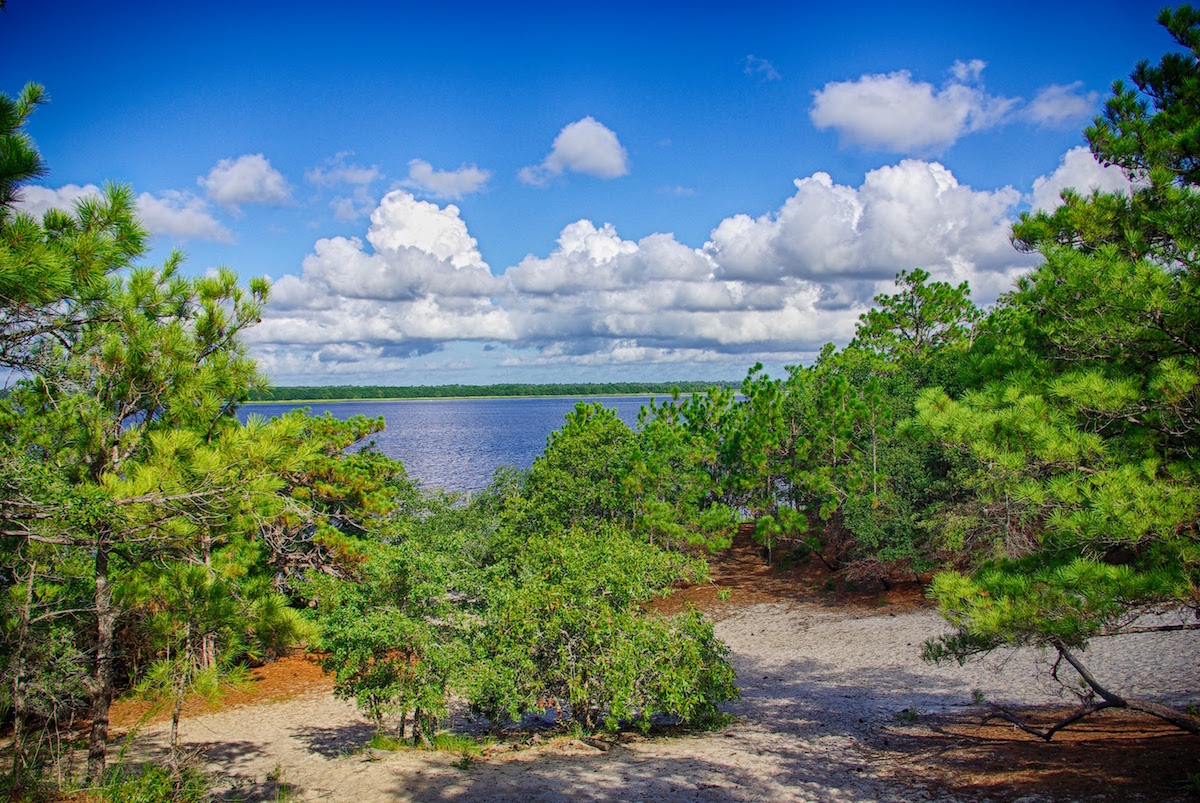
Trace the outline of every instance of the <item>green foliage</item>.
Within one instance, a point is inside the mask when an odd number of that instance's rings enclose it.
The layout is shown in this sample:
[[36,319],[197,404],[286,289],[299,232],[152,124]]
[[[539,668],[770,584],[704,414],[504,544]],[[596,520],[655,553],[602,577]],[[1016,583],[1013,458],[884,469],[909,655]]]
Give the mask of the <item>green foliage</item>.
[[[12,193],[44,167],[22,128],[42,97],[36,86],[0,104],[0,364],[27,377],[0,401],[0,667],[3,703],[15,726],[14,788],[43,753],[37,730],[90,697],[98,724],[118,682],[173,700],[176,726],[184,693],[215,688],[223,673],[243,660],[268,660],[304,639],[322,647],[337,690],[395,736],[434,745],[452,694],[498,723],[553,709],[578,729],[647,727],[659,716],[696,726],[720,720],[719,705],[738,696],[728,651],[698,611],[660,617],[652,602],[707,573],[694,548],[722,549],[743,517],[770,556],[786,545],[817,556],[849,582],[942,565],[930,591],[955,631],[925,647],[929,659],[960,659],[1007,644],[1080,649],[1094,636],[1119,630],[1144,611],[1200,604],[1200,405],[1199,168],[1200,16],[1184,6],[1160,18],[1187,52],[1136,68],[1132,90],[1121,83],[1087,136],[1099,160],[1122,167],[1133,181],[1129,194],[1066,194],[1058,209],[1021,217],[1013,242],[1046,260],[982,319],[964,286],[932,281],[924,270],[904,271],[861,319],[854,342],[776,380],[754,365],[737,391],[722,386],[648,405],[635,431],[600,404],[579,403],[527,473],[499,472],[492,488],[469,499],[423,493],[399,463],[371,449],[347,450],[383,426],[381,420],[313,418],[302,411],[240,427],[233,412],[265,389],[240,337],[257,319],[268,288],[258,281],[243,289],[230,271],[188,279],[175,255],[159,268],[138,264],[147,242],[127,187],[36,220],[12,210]],[[92,732],[92,777],[103,763],[103,729]],[[469,395],[480,389],[454,387],[433,394]],[[291,389],[332,398],[345,390]],[[397,388],[373,388],[357,394],[400,395]]]
[[1086,133],[1091,148],[1109,163],[1118,165],[1128,173],[1142,176],[1162,170],[1186,184],[1200,185],[1200,132],[1197,128],[1197,111],[1200,107],[1200,67],[1197,63],[1200,47],[1200,13],[1185,4],[1174,9],[1166,8],[1157,17],[1183,51],[1166,53],[1157,65],[1145,60],[1138,64],[1131,75],[1134,88],[1117,81],[1103,114]]
[[478,740],[469,736],[450,733],[440,733],[431,740],[433,749],[442,752],[459,753],[463,758],[478,757],[482,752],[482,743]]
[[[269,655],[290,645],[301,633],[272,592],[260,551],[251,544],[259,522],[301,509],[280,496],[293,472],[312,457],[306,448],[284,450],[290,423],[239,427],[234,410],[262,380],[240,337],[257,320],[268,289],[261,279],[243,289],[228,269],[195,279],[184,276],[178,253],[156,268],[139,263],[148,242],[129,188],[112,186],[69,211],[51,210],[39,222],[10,208],[14,192],[40,170],[40,158],[20,129],[41,97],[32,86],[16,102],[0,97],[0,134],[4,139],[0,241],[0,363],[22,378],[0,402],[0,512],[5,538],[0,545],[5,644],[13,658],[4,665],[17,738],[15,769],[38,743],[29,737],[53,730],[56,718],[77,713],[80,679],[74,667],[92,665],[86,693],[93,707],[88,776],[99,782],[106,758],[107,708],[118,683],[132,682],[146,670],[178,696],[236,656]],[[44,655],[74,659],[70,686],[45,683]],[[86,661],[57,650],[68,634],[91,653]]]
[[150,765],[134,772],[116,772],[98,790],[99,797],[114,803],[162,803],[167,800],[176,803],[200,803],[208,799],[208,793],[211,782],[208,776],[196,768],[184,768],[176,773],[164,767]]
[[522,484],[503,474],[492,490],[464,504],[430,505],[417,520],[376,518],[370,525],[371,545],[358,541],[367,557],[343,578],[313,575],[305,588],[315,604],[327,666],[335,673],[337,693],[354,699],[381,728],[391,721],[400,739],[412,721],[414,739],[433,737],[452,690],[499,723],[564,702],[571,715],[588,728],[664,715],[695,722],[713,714],[716,705],[736,694],[726,649],[713,637],[711,624],[694,614],[664,620],[642,610],[652,598],[669,594],[673,582],[703,577],[704,565],[649,543],[630,528],[627,516],[612,506],[621,486],[578,500],[560,494],[564,486],[576,489],[567,465],[585,473],[594,465],[609,465],[625,451],[603,448],[609,435],[618,435],[617,445],[632,443],[632,432],[607,412],[584,406],[569,419]]
[[698,402],[691,401],[681,404],[678,394],[658,407],[653,401],[642,410],[634,460],[624,480],[626,490],[632,495],[634,507],[634,529],[651,543],[672,546],[687,544],[718,550],[728,546],[738,518],[735,509],[722,502],[715,476],[718,457],[716,447],[710,438],[684,425],[685,418]]
[[525,481],[524,495],[528,502],[526,527],[533,529],[568,527],[605,521],[616,521],[626,525],[632,524],[634,509],[632,499],[621,481],[630,471],[634,458],[634,434],[613,410],[600,404],[580,402],[567,417],[563,427],[549,436],[547,448],[530,469]]
[[[449,693],[476,688],[494,710],[528,712],[548,693],[570,700],[587,724],[666,714],[685,721],[701,720],[736,693],[726,650],[696,613],[663,620],[641,606],[704,568],[652,544],[719,543],[732,525],[732,511],[717,504],[710,447],[658,426],[639,436],[600,405],[579,405],[527,476],[499,475],[493,489],[469,501],[421,492],[400,464],[370,449],[346,450],[383,426],[381,420],[313,418],[301,412],[239,425],[236,408],[265,387],[241,335],[258,320],[268,289],[263,279],[242,287],[229,269],[189,278],[177,253],[158,266],[141,264],[149,237],[136,216],[133,190],[118,186],[37,220],[12,208],[21,185],[45,169],[23,126],[45,95],[32,84],[15,100],[0,95],[0,365],[21,378],[0,400],[0,706],[14,727],[12,790],[17,793],[45,757],[48,735],[91,704],[88,779],[98,785],[106,775],[108,708],[116,689],[130,687],[172,704],[172,776],[155,770],[110,784],[116,799],[192,799],[205,793],[179,761],[178,726],[186,694],[214,692],[243,662],[269,660],[302,641],[319,642],[342,696],[353,697],[379,724],[390,715],[424,742],[434,735]],[[488,685],[520,663],[535,655],[536,675],[507,689]],[[523,631],[514,625],[538,608],[548,617]],[[311,620],[290,606],[301,599],[309,603]],[[586,392],[646,389],[607,386]]]
[[23,129],[34,108],[46,101],[44,87],[31,83],[26,85],[19,96],[14,99],[0,93],[0,220],[7,218],[17,198],[17,192],[21,184],[45,175],[47,170],[41,155]]
[[377,731],[372,736],[368,744],[371,749],[389,752],[394,752],[400,750],[404,745],[402,740],[388,733]]
[[532,538],[489,569],[482,621],[472,636],[472,663],[465,682],[467,698],[493,721],[519,720],[521,715],[568,703],[571,716],[590,730],[602,723],[612,728],[627,720],[648,724],[651,716],[662,713],[688,723],[711,714],[719,703],[737,696],[727,649],[714,637],[711,624],[694,612],[666,619],[645,614],[640,607],[654,597],[667,594],[673,581],[695,576],[699,568],[680,557],[649,545],[610,523],[593,530],[574,529]]
[[434,550],[406,541],[397,544],[375,546],[373,555],[359,567],[354,579],[342,580],[314,576],[308,589],[316,602],[321,629],[320,646],[326,651],[325,666],[334,673],[336,693],[353,700],[382,729],[386,717],[394,717],[400,732],[410,714],[424,734],[436,733],[435,721],[446,713],[447,683],[461,661],[461,641],[457,636],[453,612],[447,600],[447,579]]
[[896,277],[896,285],[902,291],[896,295],[879,295],[874,298],[876,306],[861,316],[855,339],[852,345],[881,355],[890,362],[906,370],[917,370],[925,380],[936,373],[937,360],[953,350],[964,350],[970,346],[973,326],[981,317],[981,312],[969,299],[969,287],[965,282],[955,287],[943,282],[928,283],[931,274],[919,268],[911,272],[901,271]]
[[1123,168],[1132,181],[1129,194],[1064,195],[1064,204],[1053,212],[1024,216],[1013,232],[1017,246],[1041,253],[1046,261],[1001,301],[980,338],[990,379],[956,399],[935,388],[921,393],[917,423],[957,460],[957,479],[967,494],[943,512],[945,526],[992,558],[970,573],[946,573],[937,577],[930,591],[957,632],[927,646],[928,658],[961,658],[1005,644],[1051,645],[1061,650],[1083,648],[1091,637],[1120,630],[1144,611],[1179,606],[1200,608],[1200,357],[1196,248],[1200,205],[1195,158],[1200,109],[1197,104],[1200,16],[1187,6],[1163,12],[1159,19],[1188,52],[1166,54],[1158,65],[1142,64],[1133,72],[1134,89],[1120,83],[1087,135],[1097,159]]

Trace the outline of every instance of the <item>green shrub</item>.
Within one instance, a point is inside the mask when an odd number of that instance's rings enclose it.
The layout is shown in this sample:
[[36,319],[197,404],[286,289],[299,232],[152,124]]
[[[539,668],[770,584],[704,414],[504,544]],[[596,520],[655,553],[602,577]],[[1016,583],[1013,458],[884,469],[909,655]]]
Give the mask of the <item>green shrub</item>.
[[174,803],[202,803],[206,800],[210,785],[210,776],[195,768],[185,767],[177,775],[165,766],[147,766],[136,772],[118,772],[113,774],[108,782],[99,791],[101,798],[116,803],[163,803],[168,800]]

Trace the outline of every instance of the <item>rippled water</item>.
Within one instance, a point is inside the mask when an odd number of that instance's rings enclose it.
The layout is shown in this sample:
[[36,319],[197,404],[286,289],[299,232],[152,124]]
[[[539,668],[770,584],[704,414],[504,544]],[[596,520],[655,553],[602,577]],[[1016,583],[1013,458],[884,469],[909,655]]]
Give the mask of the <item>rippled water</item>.
[[[548,434],[562,427],[566,415],[579,402],[578,398],[490,398],[474,399],[394,401],[363,401],[307,404],[279,403],[246,405],[239,414],[243,421],[249,415],[274,416],[299,407],[309,407],[315,416],[327,412],[342,420],[352,416],[385,417],[386,429],[373,437],[380,451],[403,462],[409,474],[427,487],[439,487],[454,491],[474,491],[488,486],[497,467],[528,468],[546,446]],[[630,426],[635,428],[640,408],[649,402],[649,396],[584,399],[599,402],[612,409]]]

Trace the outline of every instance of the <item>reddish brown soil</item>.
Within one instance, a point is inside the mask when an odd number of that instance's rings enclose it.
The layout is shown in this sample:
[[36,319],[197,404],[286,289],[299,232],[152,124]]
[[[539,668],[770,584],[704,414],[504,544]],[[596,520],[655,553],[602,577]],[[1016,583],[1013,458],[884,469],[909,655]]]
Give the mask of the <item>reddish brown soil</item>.
[[[1059,732],[1049,744],[1003,721],[980,725],[978,717],[963,717],[935,722],[923,733],[896,739],[894,730],[889,738],[890,747],[903,749],[908,757],[897,773],[922,779],[931,785],[966,797],[1014,800],[1032,795],[1059,801],[1095,800],[1102,801],[1200,799],[1200,739],[1156,719],[1127,711],[1105,711]],[[1060,710],[1030,709],[1019,713],[1042,728],[1069,712]]]
[[877,609],[886,607],[890,613],[931,606],[924,593],[925,583],[918,577],[889,578],[886,585],[880,581],[849,582],[831,571],[813,556],[796,558],[786,550],[776,550],[773,565],[767,565],[765,552],[750,536],[751,528],[744,528],[735,537],[730,548],[716,555],[706,555],[709,564],[711,582],[681,588],[669,598],[654,602],[653,609],[666,614],[677,612],[690,603],[718,620],[744,606],[760,603],[801,602],[839,608]]
[[[264,704],[291,698],[308,692],[330,690],[333,685],[332,677],[323,672],[316,657],[309,655],[292,655],[251,670],[251,676],[246,683],[227,688],[217,697],[211,700],[193,695],[185,701],[183,712],[185,718],[209,712],[248,705]],[[136,725],[169,720],[171,715],[170,705],[135,699],[127,699],[114,702],[110,714],[110,721],[115,728],[128,728]]]

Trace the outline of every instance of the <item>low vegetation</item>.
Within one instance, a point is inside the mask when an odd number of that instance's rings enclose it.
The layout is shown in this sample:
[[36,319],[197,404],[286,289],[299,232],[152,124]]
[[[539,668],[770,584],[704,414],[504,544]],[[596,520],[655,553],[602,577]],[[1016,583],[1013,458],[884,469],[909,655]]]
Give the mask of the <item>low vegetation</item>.
[[1021,217],[1013,241],[1044,260],[990,311],[974,306],[967,286],[937,282],[919,268],[898,274],[896,295],[880,295],[850,344],[774,379],[755,366],[741,385],[653,402],[633,430],[600,404],[579,404],[527,474],[501,471],[488,491],[466,499],[421,492],[395,460],[356,445],[383,423],[289,414],[239,425],[235,409],[266,388],[241,338],[268,296],[264,282],[241,287],[229,271],[189,279],[175,256],[159,267],[143,265],[147,237],[122,186],[36,221],[13,206],[20,187],[45,169],[22,126],[44,97],[36,85],[0,102],[0,366],[23,377],[0,402],[0,706],[12,734],[4,783],[14,796],[49,784],[76,722],[88,721],[86,777],[68,779],[97,788],[159,788],[192,800],[195,781],[174,734],[169,767],[115,780],[109,762],[108,712],[114,693],[135,687],[169,702],[177,727],[184,694],[213,686],[240,664],[265,661],[300,643],[320,648],[339,695],[354,699],[390,740],[433,745],[453,695],[498,726],[549,711],[581,730],[710,723],[737,693],[728,650],[696,611],[657,615],[647,603],[705,575],[704,552],[725,548],[736,525],[748,520],[768,557],[785,544],[861,583],[933,575],[930,593],[955,632],[925,646],[930,660],[960,659],[1007,646],[1036,645],[1054,650],[1089,686],[1079,709],[1041,737],[1106,707],[1136,707],[1197,733],[1195,714],[1124,697],[1089,672],[1082,657],[1090,638],[1129,630],[1194,628],[1200,611],[1200,151],[1200,15],[1183,6],[1161,17],[1184,51],[1136,68],[1132,88],[1120,84],[1087,135],[1095,156],[1131,177],[1129,194],[1066,194],[1059,209]]
[[485,385],[381,386],[287,386],[262,388],[251,392],[248,401],[273,402],[341,400],[476,398],[485,397],[565,397],[668,394],[675,390],[686,392],[704,392],[712,387],[728,383],[693,381],[642,383],[545,383],[533,384],[505,383]]

